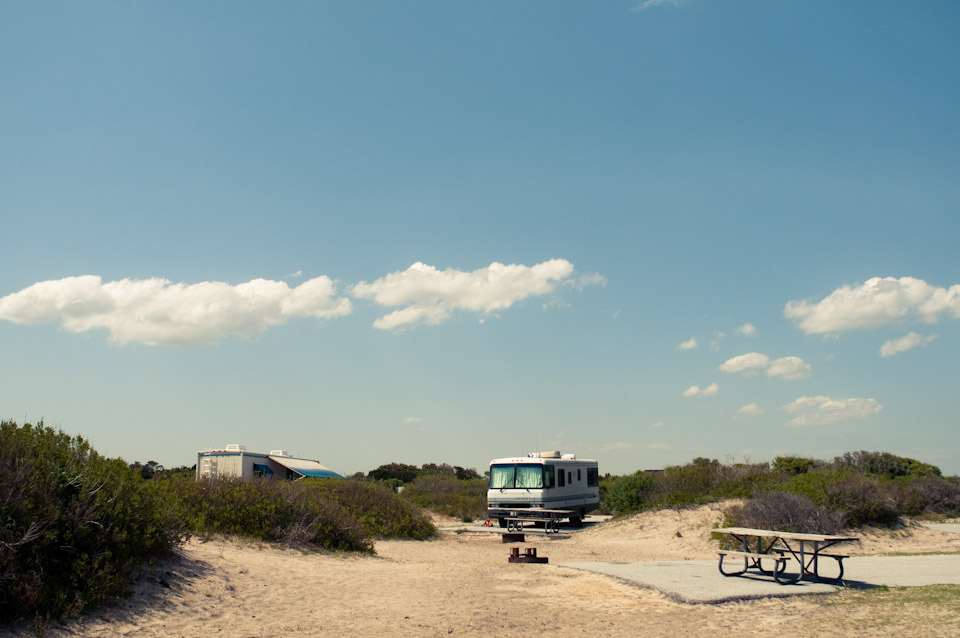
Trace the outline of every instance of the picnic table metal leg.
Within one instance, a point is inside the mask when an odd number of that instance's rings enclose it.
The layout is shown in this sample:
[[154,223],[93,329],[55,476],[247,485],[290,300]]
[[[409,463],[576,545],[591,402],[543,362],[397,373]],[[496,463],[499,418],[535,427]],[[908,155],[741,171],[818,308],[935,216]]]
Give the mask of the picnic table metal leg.
[[798,573],[795,577],[786,576],[786,559],[780,563],[779,569],[774,570],[774,578],[777,583],[782,584],[795,584],[801,580],[803,576],[803,569],[802,564]]
[[737,576],[742,574],[746,572],[747,568],[747,560],[748,559],[744,558],[744,568],[739,571],[728,572],[724,570],[723,566],[724,554],[720,554],[718,566],[720,573],[725,576]]

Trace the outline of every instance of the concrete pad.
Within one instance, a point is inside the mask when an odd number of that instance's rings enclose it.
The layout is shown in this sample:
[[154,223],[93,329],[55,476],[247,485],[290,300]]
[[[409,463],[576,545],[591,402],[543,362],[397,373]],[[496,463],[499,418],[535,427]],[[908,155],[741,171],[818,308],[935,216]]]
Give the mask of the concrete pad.
[[922,523],[925,527],[939,531],[945,532],[956,533],[960,533],[960,523]]
[[[678,602],[715,604],[726,602],[761,598],[832,593],[839,590],[838,586],[805,580],[793,585],[780,585],[770,576],[749,572],[742,576],[726,577],[719,573],[716,560],[611,562],[606,563],[586,562],[561,563],[557,565],[611,576],[633,585],[655,589]],[[960,584],[960,554],[940,555],[850,557],[844,561],[846,579],[842,581],[843,586],[852,587],[895,586],[914,586],[944,584]],[[834,566],[828,561],[824,573],[829,575]]]
[[948,584],[960,584],[960,554],[941,554],[935,555],[879,556],[862,556],[852,557],[845,560],[845,575],[852,579],[845,581],[848,586],[887,586],[891,587]]
[[803,581],[795,585],[778,585],[771,576],[748,573],[742,576],[725,577],[718,571],[718,560],[692,560],[688,561],[668,561],[592,563],[587,562],[559,563],[559,567],[567,567],[611,576],[640,587],[655,589],[674,600],[685,603],[713,604],[741,600],[815,594],[829,594],[837,589],[832,585]]

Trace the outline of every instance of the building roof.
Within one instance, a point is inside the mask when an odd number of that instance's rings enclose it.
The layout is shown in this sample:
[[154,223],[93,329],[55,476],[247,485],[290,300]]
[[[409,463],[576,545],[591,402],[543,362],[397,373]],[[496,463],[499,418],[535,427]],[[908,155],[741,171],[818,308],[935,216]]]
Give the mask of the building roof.
[[282,456],[271,455],[267,457],[274,462],[305,477],[313,477],[344,478],[335,472],[315,461]]

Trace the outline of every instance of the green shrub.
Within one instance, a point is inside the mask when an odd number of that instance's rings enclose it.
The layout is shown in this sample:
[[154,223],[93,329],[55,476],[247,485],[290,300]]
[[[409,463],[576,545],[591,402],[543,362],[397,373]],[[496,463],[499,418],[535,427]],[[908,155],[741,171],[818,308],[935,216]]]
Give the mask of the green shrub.
[[346,512],[358,520],[366,534],[373,537],[423,540],[435,534],[435,528],[428,518],[416,507],[403,499],[390,489],[379,484],[364,481],[329,479],[309,479],[297,482],[312,490],[317,490],[330,498]]
[[400,463],[389,463],[378,467],[368,473],[368,477],[373,480],[382,481],[393,479],[399,480],[403,483],[409,483],[422,473],[417,466]]
[[5,498],[0,506],[0,621],[61,619],[121,592],[131,569],[143,561],[170,552],[180,540],[183,531],[177,517],[177,506],[157,484],[145,480],[120,459],[107,459],[97,454],[82,437],[72,437],[41,424],[19,426],[11,421],[0,424],[0,493]]
[[814,467],[815,463],[813,459],[793,457],[776,457],[771,465],[774,471],[789,474],[802,474],[807,472]]
[[729,466],[722,465],[715,460],[704,464],[703,459],[695,459],[693,463],[683,466],[668,467],[656,480],[656,506],[680,507],[716,501],[721,499],[747,497],[755,492],[773,488],[780,483],[780,477],[765,464],[736,464]]
[[628,477],[605,476],[601,481],[601,511],[621,515],[648,509],[671,507],[677,508],[730,498],[750,499],[770,491],[785,492],[804,497],[823,510],[838,511],[844,513],[844,523],[849,526],[873,525],[892,525],[900,516],[927,514],[960,514],[960,478],[941,478],[939,469],[932,465],[886,453],[854,452],[838,457],[831,463],[798,457],[778,457],[770,464],[725,464],[700,456],[687,465],[667,467],[663,472],[649,474],[653,484],[631,486]]
[[603,506],[603,511],[615,515],[621,515],[641,511],[649,502],[649,496],[654,488],[654,478],[641,470],[632,475],[620,477],[615,477],[611,480],[606,480],[606,494]]
[[459,479],[454,475],[422,475],[406,486],[401,494],[402,498],[422,508],[450,516],[473,519],[486,517],[486,507],[487,481],[481,478]]
[[373,483],[335,479],[306,479],[292,482],[264,479],[249,481],[227,478],[213,481],[199,481],[171,479],[169,484],[180,499],[192,532],[196,534],[225,534],[287,544],[307,544],[324,549],[373,552],[373,537],[424,539],[435,533],[432,524],[412,506],[402,501],[389,489]]
[[818,505],[827,505],[829,501],[827,494],[828,488],[835,482],[845,477],[853,476],[853,472],[826,468],[812,469],[804,473],[793,475],[783,484],[782,489],[808,498]]
[[874,452],[860,451],[846,453],[842,456],[834,458],[834,466],[840,468],[849,468],[858,472],[888,478],[908,477],[913,478],[941,477],[941,472],[938,467],[912,459],[898,456],[885,452]]

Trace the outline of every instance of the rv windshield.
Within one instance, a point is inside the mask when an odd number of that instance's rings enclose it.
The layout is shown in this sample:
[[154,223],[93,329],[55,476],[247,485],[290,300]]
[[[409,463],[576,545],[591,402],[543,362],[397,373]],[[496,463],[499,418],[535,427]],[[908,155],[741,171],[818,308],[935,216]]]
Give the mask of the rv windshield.
[[538,464],[491,465],[489,485],[491,489],[536,488],[543,488],[543,466]]

